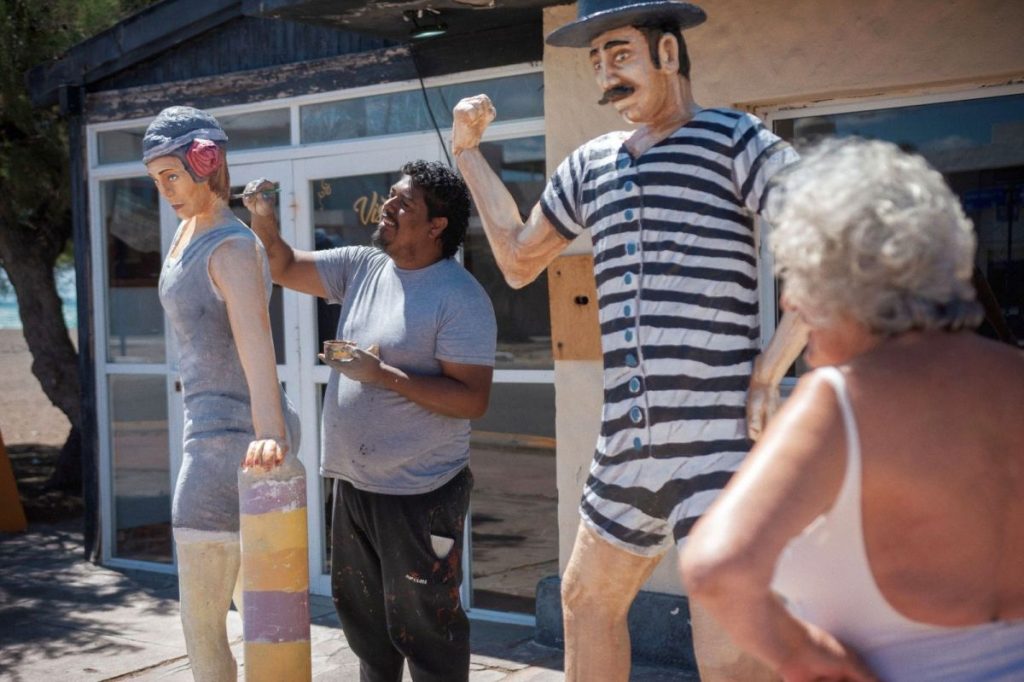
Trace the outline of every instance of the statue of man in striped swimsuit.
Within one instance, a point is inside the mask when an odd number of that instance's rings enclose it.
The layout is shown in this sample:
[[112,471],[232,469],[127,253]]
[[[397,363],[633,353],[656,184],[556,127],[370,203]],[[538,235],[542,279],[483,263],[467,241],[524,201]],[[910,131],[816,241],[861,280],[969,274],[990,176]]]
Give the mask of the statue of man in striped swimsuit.
[[[479,140],[496,113],[485,94],[464,99],[454,109],[453,148],[500,268],[513,288],[530,283],[584,230],[592,236],[604,365],[604,400],[601,431],[580,507],[582,521],[562,584],[567,680],[627,680],[630,666],[626,617],[630,604],[669,546],[683,544],[689,531],[739,465],[775,405],[779,380],[806,343],[806,331],[787,314],[760,359],[755,217],[763,214],[772,175],[796,159],[795,151],[750,114],[723,108],[700,108],[693,99],[683,30],[704,22],[705,12],[694,5],[666,0],[578,0],[578,18],[547,36],[549,45],[587,48],[603,104],[611,104],[636,130],[609,133],[585,143],[562,161],[527,220],[522,222],[514,201],[479,151]],[[691,622],[702,680],[764,680],[768,671],[752,658],[740,655],[708,618],[695,611]]]

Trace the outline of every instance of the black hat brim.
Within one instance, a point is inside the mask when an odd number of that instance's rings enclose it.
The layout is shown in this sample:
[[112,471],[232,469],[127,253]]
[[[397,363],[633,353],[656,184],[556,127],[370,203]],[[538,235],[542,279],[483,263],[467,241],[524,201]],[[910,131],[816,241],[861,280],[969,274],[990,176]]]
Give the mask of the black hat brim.
[[588,47],[593,39],[607,31],[625,26],[638,25],[662,21],[670,21],[678,24],[680,29],[689,29],[706,21],[706,14],[701,8],[689,3],[682,3],[669,0],[661,0],[653,2],[644,2],[596,13],[560,27],[547,36],[546,43],[556,47]]

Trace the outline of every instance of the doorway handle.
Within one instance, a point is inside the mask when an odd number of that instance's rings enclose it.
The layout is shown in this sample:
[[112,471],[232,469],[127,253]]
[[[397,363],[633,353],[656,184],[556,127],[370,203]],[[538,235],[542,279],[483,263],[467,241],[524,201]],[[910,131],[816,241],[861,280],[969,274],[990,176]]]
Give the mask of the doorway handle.
[[176,379],[174,383],[174,391],[180,393],[182,390],[182,385],[180,379]]

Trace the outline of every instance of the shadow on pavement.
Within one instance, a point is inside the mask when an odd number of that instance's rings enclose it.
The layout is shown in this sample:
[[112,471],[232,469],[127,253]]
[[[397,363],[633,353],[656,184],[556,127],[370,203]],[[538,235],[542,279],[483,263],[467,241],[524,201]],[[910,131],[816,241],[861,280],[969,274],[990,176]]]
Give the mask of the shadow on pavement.
[[[152,639],[176,639],[165,632],[149,632],[137,623],[147,623],[153,617],[177,616],[177,589],[175,576],[140,572],[123,573],[96,566],[81,559],[82,539],[78,520],[47,526],[31,526],[25,534],[0,533],[0,679],[30,682],[18,672],[29,663],[49,659],[55,662],[70,655],[104,659],[128,659],[152,647]],[[79,669],[66,665],[62,676],[54,679],[80,679],[76,673],[101,674],[101,670]],[[40,679],[35,671],[31,682]]]

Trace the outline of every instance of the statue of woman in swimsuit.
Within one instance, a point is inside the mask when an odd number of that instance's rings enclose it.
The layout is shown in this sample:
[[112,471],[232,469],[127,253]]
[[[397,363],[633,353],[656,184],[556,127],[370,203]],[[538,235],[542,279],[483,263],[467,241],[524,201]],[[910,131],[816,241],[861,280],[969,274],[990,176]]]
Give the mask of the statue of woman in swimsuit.
[[181,616],[193,674],[197,681],[236,679],[237,668],[227,641],[226,616],[234,593],[236,606],[241,609],[238,494],[237,477],[239,466],[272,469],[280,464],[290,449],[297,450],[298,421],[278,382],[268,309],[271,282],[263,245],[228,208],[230,185],[225,153],[227,136],[214,117],[195,108],[176,106],[163,110],[149,126],[143,139],[143,161],[161,196],[168,201],[181,221],[160,275],[159,294],[177,340],[184,407],[183,464],[174,490],[172,520],[179,574]]

